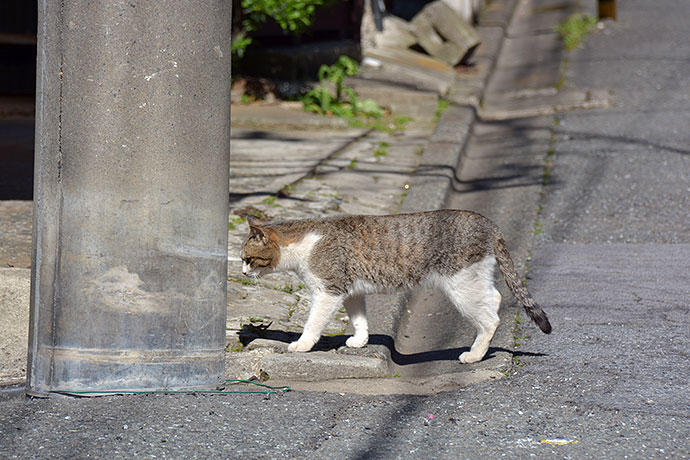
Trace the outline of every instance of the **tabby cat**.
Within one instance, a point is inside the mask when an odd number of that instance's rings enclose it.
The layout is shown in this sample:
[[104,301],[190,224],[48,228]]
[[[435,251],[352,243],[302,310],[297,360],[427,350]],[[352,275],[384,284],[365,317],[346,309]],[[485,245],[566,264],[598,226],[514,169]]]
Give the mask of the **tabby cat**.
[[368,341],[368,327],[365,308],[364,294],[405,290],[420,284],[429,285],[443,291],[459,311],[476,328],[477,334],[470,350],[461,354],[458,359],[464,363],[478,362],[484,357],[499,323],[498,313],[501,296],[494,286],[494,267],[496,261],[509,288],[530,317],[544,333],[551,333],[551,326],[545,313],[533,300],[517,273],[500,230],[492,221],[474,212],[455,210],[440,210],[418,213],[380,216],[349,216],[270,223],[265,224],[251,217],[248,221],[250,233],[242,248],[243,274],[254,277],[274,271],[292,270],[300,276],[311,294],[312,304],[302,335],[287,347],[291,352],[307,352],[317,343],[323,330],[338,309],[344,304],[354,330],[354,335],[346,340],[347,347],[364,347]]

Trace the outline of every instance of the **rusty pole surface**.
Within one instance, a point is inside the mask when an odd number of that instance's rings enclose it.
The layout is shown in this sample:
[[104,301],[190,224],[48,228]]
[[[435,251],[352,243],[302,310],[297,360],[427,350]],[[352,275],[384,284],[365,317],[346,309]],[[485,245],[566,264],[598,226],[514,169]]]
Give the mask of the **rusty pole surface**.
[[220,0],[166,0],[138,3],[39,0],[33,254],[27,393],[75,390],[153,389],[213,386],[223,378],[226,310],[230,92],[230,42],[231,2]]

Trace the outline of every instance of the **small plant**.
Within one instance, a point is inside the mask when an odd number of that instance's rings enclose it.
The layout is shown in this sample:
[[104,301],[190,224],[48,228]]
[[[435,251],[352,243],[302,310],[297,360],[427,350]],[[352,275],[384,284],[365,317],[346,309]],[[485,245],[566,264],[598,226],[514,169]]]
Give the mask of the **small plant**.
[[237,226],[246,222],[246,217],[232,216],[231,215],[228,226],[229,230],[235,230]]
[[240,352],[243,350],[244,346],[240,340],[233,345],[228,344],[226,347],[226,352],[232,351],[233,352],[238,353],[236,352]]
[[[522,341],[529,338],[529,335],[524,335],[521,325],[522,321],[518,310],[515,319],[515,323],[513,329],[513,344],[514,348],[518,348],[523,345]],[[515,364],[519,364],[519,361]],[[517,359],[516,357],[513,358]]]
[[350,169],[355,169],[357,164],[357,158],[353,158],[349,163],[347,167]]
[[329,332],[322,334],[328,337],[335,337],[340,336],[345,334],[347,330],[347,327],[346,327],[341,330],[337,332]]
[[386,142],[380,142],[378,146],[374,152],[374,157],[378,159],[387,155],[388,154],[388,150],[389,144]]
[[437,108],[435,115],[434,120],[435,123],[439,121],[440,118],[442,113],[450,106],[450,102],[447,100],[443,98],[439,98]]
[[411,121],[412,121],[412,118],[404,116],[399,116],[394,118],[393,123],[395,130],[400,130],[405,129],[406,125]]
[[399,204],[402,205],[404,201],[408,194],[408,192],[407,191],[403,191],[401,194],[401,196]]
[[275,204],[275,200],[276,202],[277,197],[273,195],[270,195],[262,201],[262,203],[269,206],[278,206],[276,205]]
[[246,219],[248,217],[253,217],[261,220],[265,220],[269,218],[269,217],[265,212],[260,209],[253,206],[245,206],[247,207],[240,208],[233,211],[233,214],[242,218]]
[[312,24],[316,7],[326,4],[324,0],[241,0],[242,12],[242,21],[237,33],[232,37],[231,46],[232,54],[238,58],[242,58],[246,49],[253,41],[249,34],[254,31],[270,17],[280,26],[284,33],[299,35],[303,34]]
[[570,51],[579,48],[582,43],[584,37],[592,31],[596,25],[597,19],[590,15],[584,15],[579,13],[575,13],[567,18],[564,22],[560,24],[556,27],[556,31],[564,43],[566,49]]
[[228,277],[228,281],[239,283],[243,285],[244,286],[255,286],[260,284],[258,282],[251,279],[246,278],[242,278]]
[[544,233],[543,228],[542,222],[538,220],[535,222],[534,229],[534,235],[537,236],[538,236]]
[[274,285],[273,288],[275,290],[287,293],[288,294],[292,294],[298,291],[300,289],[295,289],[293,285],[290,283],[291,284],[286,284],[282,286],[278,285]]
[[[337,62],[331,66],[322,65],[318,71],[319,86],[306,93],[302,99],[304,110],[324,115],[332,115],[343,118],[352,119],[360,117],[371,118],[381,118],[386,112],[372,99],[358,100],[353,89],[344,85],[346,77],[355,75],[359,72],[357,62],[346,56],[340,56]],[[332,93],[329,84],[335,88],[335,94]]]
[[405,129],[407,124],[413,119],[405,116],[399,116],[393,117],[387,116],[382,118],[366,120],[356,119],[349,120],[349,126],[356,128],[363,128],[386,132],[391,135],[393,135],[398,131]]

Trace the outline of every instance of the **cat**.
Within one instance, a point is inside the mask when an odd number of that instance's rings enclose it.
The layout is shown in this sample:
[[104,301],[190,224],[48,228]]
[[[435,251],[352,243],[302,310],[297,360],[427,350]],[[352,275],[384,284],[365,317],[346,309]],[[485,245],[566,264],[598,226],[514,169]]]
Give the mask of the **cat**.
[[551,333],[551,326],[545,313],[534,301],[519,277],[500,231],[492,221],[476,212],[456,210],[440,210],[405,214],[376,216],[360,215],[268,223],[252,218],[248,218],[249,234],[241,250],[244,275],[255,277],[275,271],[292,270],[299,275],[310,292],[312,302],[308,318],[300,338],[287,346],[290,352],[307,352],[317,343],[323,330],[338,309],[344,305],[355,333],[347,339],[345,346],[359,348],[368,343],[368,328],[364,298],[364,294],[406,290],[418,285],[429,285],[443,291],[459,311],[476,329],[477,335],[469,351],[460,354],[459,359],[462,363],[478,362],[484,357],[499,323],[498,313],[501,296],[494,286],[494,269],[496,262],[509,288],[530,317],[544,333]]

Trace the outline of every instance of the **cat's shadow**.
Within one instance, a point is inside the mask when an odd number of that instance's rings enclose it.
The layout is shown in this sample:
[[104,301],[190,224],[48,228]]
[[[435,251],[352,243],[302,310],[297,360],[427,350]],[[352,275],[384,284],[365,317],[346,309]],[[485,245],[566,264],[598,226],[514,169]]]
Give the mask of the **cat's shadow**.
[[[454,348],[407,354],[401,353],[396,349],[394,340],[391,336],[382,334],[370,334],[369,339],[369,345],[385,346],[389,351],[394,364],[401,366],[438,361],[457,361],[460,354],[469,351],[469,347]],[[258,327],[246,324],[239,333],[240,341],[245,347],[257,339],[264,339],[288,344],[300,338],[300,333],[272,330],[265,326]],[[346,341],[351,335],[339,335],[335,336],[322,336],[311,351],[330,351],[344,349]],[[524,352],[506,349],[501,347],[490,347],[483,360],[494,358],[496,353],[505,352],[515,356],[547,356],[541,353]]]

